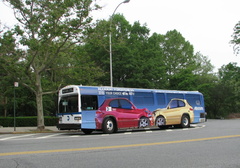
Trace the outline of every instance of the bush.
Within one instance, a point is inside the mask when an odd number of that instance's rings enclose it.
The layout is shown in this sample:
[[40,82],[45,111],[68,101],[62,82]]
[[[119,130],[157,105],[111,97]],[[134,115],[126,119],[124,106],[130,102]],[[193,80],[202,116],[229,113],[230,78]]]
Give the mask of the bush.
[[[15,118],[16,120],[16,126],[19,127],[28,127],[26,126],[33,127],[31,126],[36,127],[37,125],[37,117],[35,116],[31,117],[17,117]],[[7,127],[12,127],[14,126],[14,117],[0,117],[0,126]],[[45,118],[44,116],[45,126],[56,126],[57,122],[58,122],[58,118],[56,117],[52,117],[46,116]]]

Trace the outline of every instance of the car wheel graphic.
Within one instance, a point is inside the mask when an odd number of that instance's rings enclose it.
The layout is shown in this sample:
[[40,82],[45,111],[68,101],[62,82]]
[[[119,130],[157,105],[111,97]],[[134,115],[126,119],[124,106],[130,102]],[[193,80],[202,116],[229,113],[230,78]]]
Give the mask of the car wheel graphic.
[[114,132],[114,130],[116,130],[115,126],[116,127],[114,120],[113,122],[113,119],[109,118],[106,118],[103,123],[102,129],[103,131],[103,133],[110,134]]
[[144,128],[150,125],[148,124],[150,123],[148,118],[146,117],[142,117],[141,119],[140,117],[139,126],[140,128]]
[[156,124],[155,122],[156,126],[158,126],[159,128],[165,125],[166,123],[166,119],[162,116],[158,116],[156,119]]
[[186,128],[190,127],[190,120],[188,116],[187,115],[183,115],[181,119],[181,126],[182,128]]

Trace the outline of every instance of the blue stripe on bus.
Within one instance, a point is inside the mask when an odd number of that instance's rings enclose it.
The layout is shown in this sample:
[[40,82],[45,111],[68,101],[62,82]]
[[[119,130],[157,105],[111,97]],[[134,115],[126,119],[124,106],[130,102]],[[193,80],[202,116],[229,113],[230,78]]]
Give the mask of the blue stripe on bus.
[[72,113],[57,113],[57,115],[69,115],[78,114],[82,114],[82,112],[74,112]]

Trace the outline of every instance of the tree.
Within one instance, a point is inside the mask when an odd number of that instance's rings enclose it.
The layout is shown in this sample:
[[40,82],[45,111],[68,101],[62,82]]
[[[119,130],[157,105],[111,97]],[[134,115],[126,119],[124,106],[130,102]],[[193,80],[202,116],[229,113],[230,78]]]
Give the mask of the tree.
[[[146,26],[141,26],[139,22],[135,22],[132,26],[122,15],[118,14],[113,16],[112,21],[112,50],[113,56],[112,60],[113,64],[113,82],[114,86],[131,87],[140,87],[144,85],[143,64],[145,62],[146,58],[145,54],[138,51],[143,51],[146,47],[149,31]],[[101,80],[101,85],[109,85],[109,31],[110,21],[100,20],[92,30],[92,32],[86,40],[86,50],[94,61],[101,67],[105,74]]]
[[219,103],[219,95],[220,93],[216,91],[219,89],[220,89],[219,82],[219,78],[218,78],[216,73],[213,72],[214,67],[211,63],[207,56],[202,55],[199,51],[195,55],[195,60],[196,66],[193,72],[196,76],[195,81],[196,87],[195,85],[195,90],[197,90],[201,92],[204,96],[206,110],[209,118],[214,118],[217,114],[220,107],[221,107]]
[[240,84],[239,80],[240,78],[239,74],[240,68],[238,67],[237,67],[236,63],[230,63],[226,65],[224,65],[219,69],[218,74],[218,80],[203,84],[201,84],[201,89],[204,94],[205,98],[206,106],[208,114],[209,117],[214,118],[227,117],[229,114],[234,113],[239,113],[240,103],[239,101],[240,97]]
[[240,67],[237,66],[237,63],[229,63],[229,64],[222,66],[220,70],[219,71],[219,76],[221,81],[221,85],[226,87],[228,92],[228,94],[223,95],[225,99],[224,100],[225,111],[226,109],[228,113],[235,113],[240,112],[239,110],[240,106]]
[[[61,67],[65,67],[64,70],[58,71],[55,70],[55,68],[49,70],[52,77],[52,81],[61,80],[63,85],[68,85],[72,84],[80,85],[78,84],[87,85],[100,85],[99,80],[103,75],[102,69],[93,61],[85,50],[84,46],[80,45],[76,45],[78,46],[73,46],[69,54],[72,56],[70,57],[66,55],[61,61]],[[61,77],[64,76],[64,78]]]
[[10,93],[13,93],[13,89],[14,77],[17,72],[14,70],[14,66],[19,68],[19,64],[18,59],[20,55],[20,58],[22,54],[21,50],[17,50],[17,45],[16,40],[14,37],[14,33],[10,30],[2,30],[4,29],[0,30],[0,86],[1,84],[0,91],[0,104],[2,105],[4,113],[4,117],[8,115],[8,102],[11,102],[11,98],[10,100],[7,95]]
[[[113,60],[113,80],[114,86],[129,87],[158,88],[173,89],[196,90],[198,77],[201,73],[202,77],[207,73],[212,70],[213,67],[208,59],[202,56],[194,55],[193,51],[193,46],[178,32],[176,30],[170,31],[165,35],[154,33],[149,38],[149,30],[146,25],[142,25],[138,22],[134,22],[134,25],[129,24],[123,16],[118,14],[113,16],[112,23],[112,38]],[[91,57],[102,69],[105,73],[104,77],[101,80],[103,85],[109,85],[109,38],[108,34],[109,28],[109,23],[105,20],[100,20],[92,30],[92,32],[86,39],[86,45],[85,46],[86,50]]]
[[167,89],[168,85],[168,80],[166,74],[166,68],[164,63],[165,63],[163,52],[164,52],[161,45],[163,43],[164,39],[164,35],[153,33],[148,39],[146,44],[143,45],[145,45],[145,49],[142,51],[140,48],[139,51],[143,54],[144,70],[145,68],[144,75],[145,77],[149,82],[148,88],[154,88]]
[[[175,79],[181,79],[181,76],[185,74],[185,75],[189,76],[189,80],[193,75],[192,71],[193,73],[195,66],[195,59],[193,46],[187,41],[185,39],[177,30],[173,30],[167,32],[161,45],[163,52],[164,65],[166,68],[166,73],[169,84],[168,88],[171,89],[181,89],[182,87],[177,88],[179,87],[178,86],[179,81]],[[187,87],[189,91],[190,88]]]
[[[42,96],[45,94],[52,93],[53,88],[57,89],[57,86],[48,85],[43,82],[46,77],[47,71],[52,67],[56,68],[58,65],[58,60],[62,59],[70,52],[71,46],[78,43],[80,44],[85,35],[86,31],[90,26],[92,19],[89,14],[91,11],[100,8],[90,0],[68,0],[66,1],[58,0],[4,0],[11,5],[14,11],[16,18],[20,24],[15,26],[15,34],[19,40],[19,44],[22,44],[17,49],[21,48],[24,54],[18,55],[18,62],[19,66],[8,66],[9,68],[13,68],[13,70],[8,70],[13,74],[14,71],[16,79],[23,85],[29,89],[35,94],[36,98],[38,121],[38,129],[44,129],[43,104]],[[17,52],[14,49],[13,52]]]
[[110,73],[109,58],[109,22],[108,22],[105,20],[98,20],[94,27],[93,27],[90,29],[88,34],[84,41],[85,45],[84,43],[83,49],[93,62],[101,68],[101,70],[104,74],[101,78],[100,76],[98,83],[101,85],[106,85],[104,86],[110,85],[110,78],[109,71]]
[[199,90],[205,93],[206,96],[208,93],[208,89],[206,88],[210,87],[215,84],[218,83],[219,80],[216,73],[213,72],[214,67],[211,63],[211,62],[208,58],[208,57],[203,55],[199,52],[198,51],[195,55],[195,64],[196,64],[193,72],[196,76],[198,78],[194,79],[196,80],[196,90]]
[[[151,88],[148,73],[150,67],[146,66],[149,65],[148,59],[145,53],[147,47],[148,37],[150,30],[144,25],[140,25],[140,23],[135,21],[133,25],[131,25],[126,21],[119,18],[117,23],[115,24],[117,31],[113,32],[113,37],[114,35],[113,42],[113,53],[115,54],[115,58],[113,58],[113,62],[115,83],[119,86],[126,87],[136,87]],[[121,27],[121,29],[118,28]]]
[[211,62],[208,58],[208,57],[203,55],[199,52],[198,51],[195,55],[196,69],[195,67],[194,73],[201,76],[205,76],[205,75],[210,73],[210,75],[213,71],[214,67],[211,63]]
[[233,49],[236,55],[238,55],[240,52],[240,21],[235,25],[234,30],[234,32],[232,36],[232,38],[233,38],[231,42],[234,46],[233,45]]

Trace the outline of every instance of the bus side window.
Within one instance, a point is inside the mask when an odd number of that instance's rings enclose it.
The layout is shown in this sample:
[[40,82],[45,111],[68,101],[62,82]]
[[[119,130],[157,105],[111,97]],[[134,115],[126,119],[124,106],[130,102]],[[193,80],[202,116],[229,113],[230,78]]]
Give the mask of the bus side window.
[[82,110],[96,110],[98,108],[97,105],[98,104],[97,101],[98,100],[96,95],[82,95],[81,98],[81,102],[82,108],[81,106]]
[[192,94],[186,94],[186,98],[189,104],[194,107],[197,106],[202,106],[201,100],[201,96],[200,95]]

